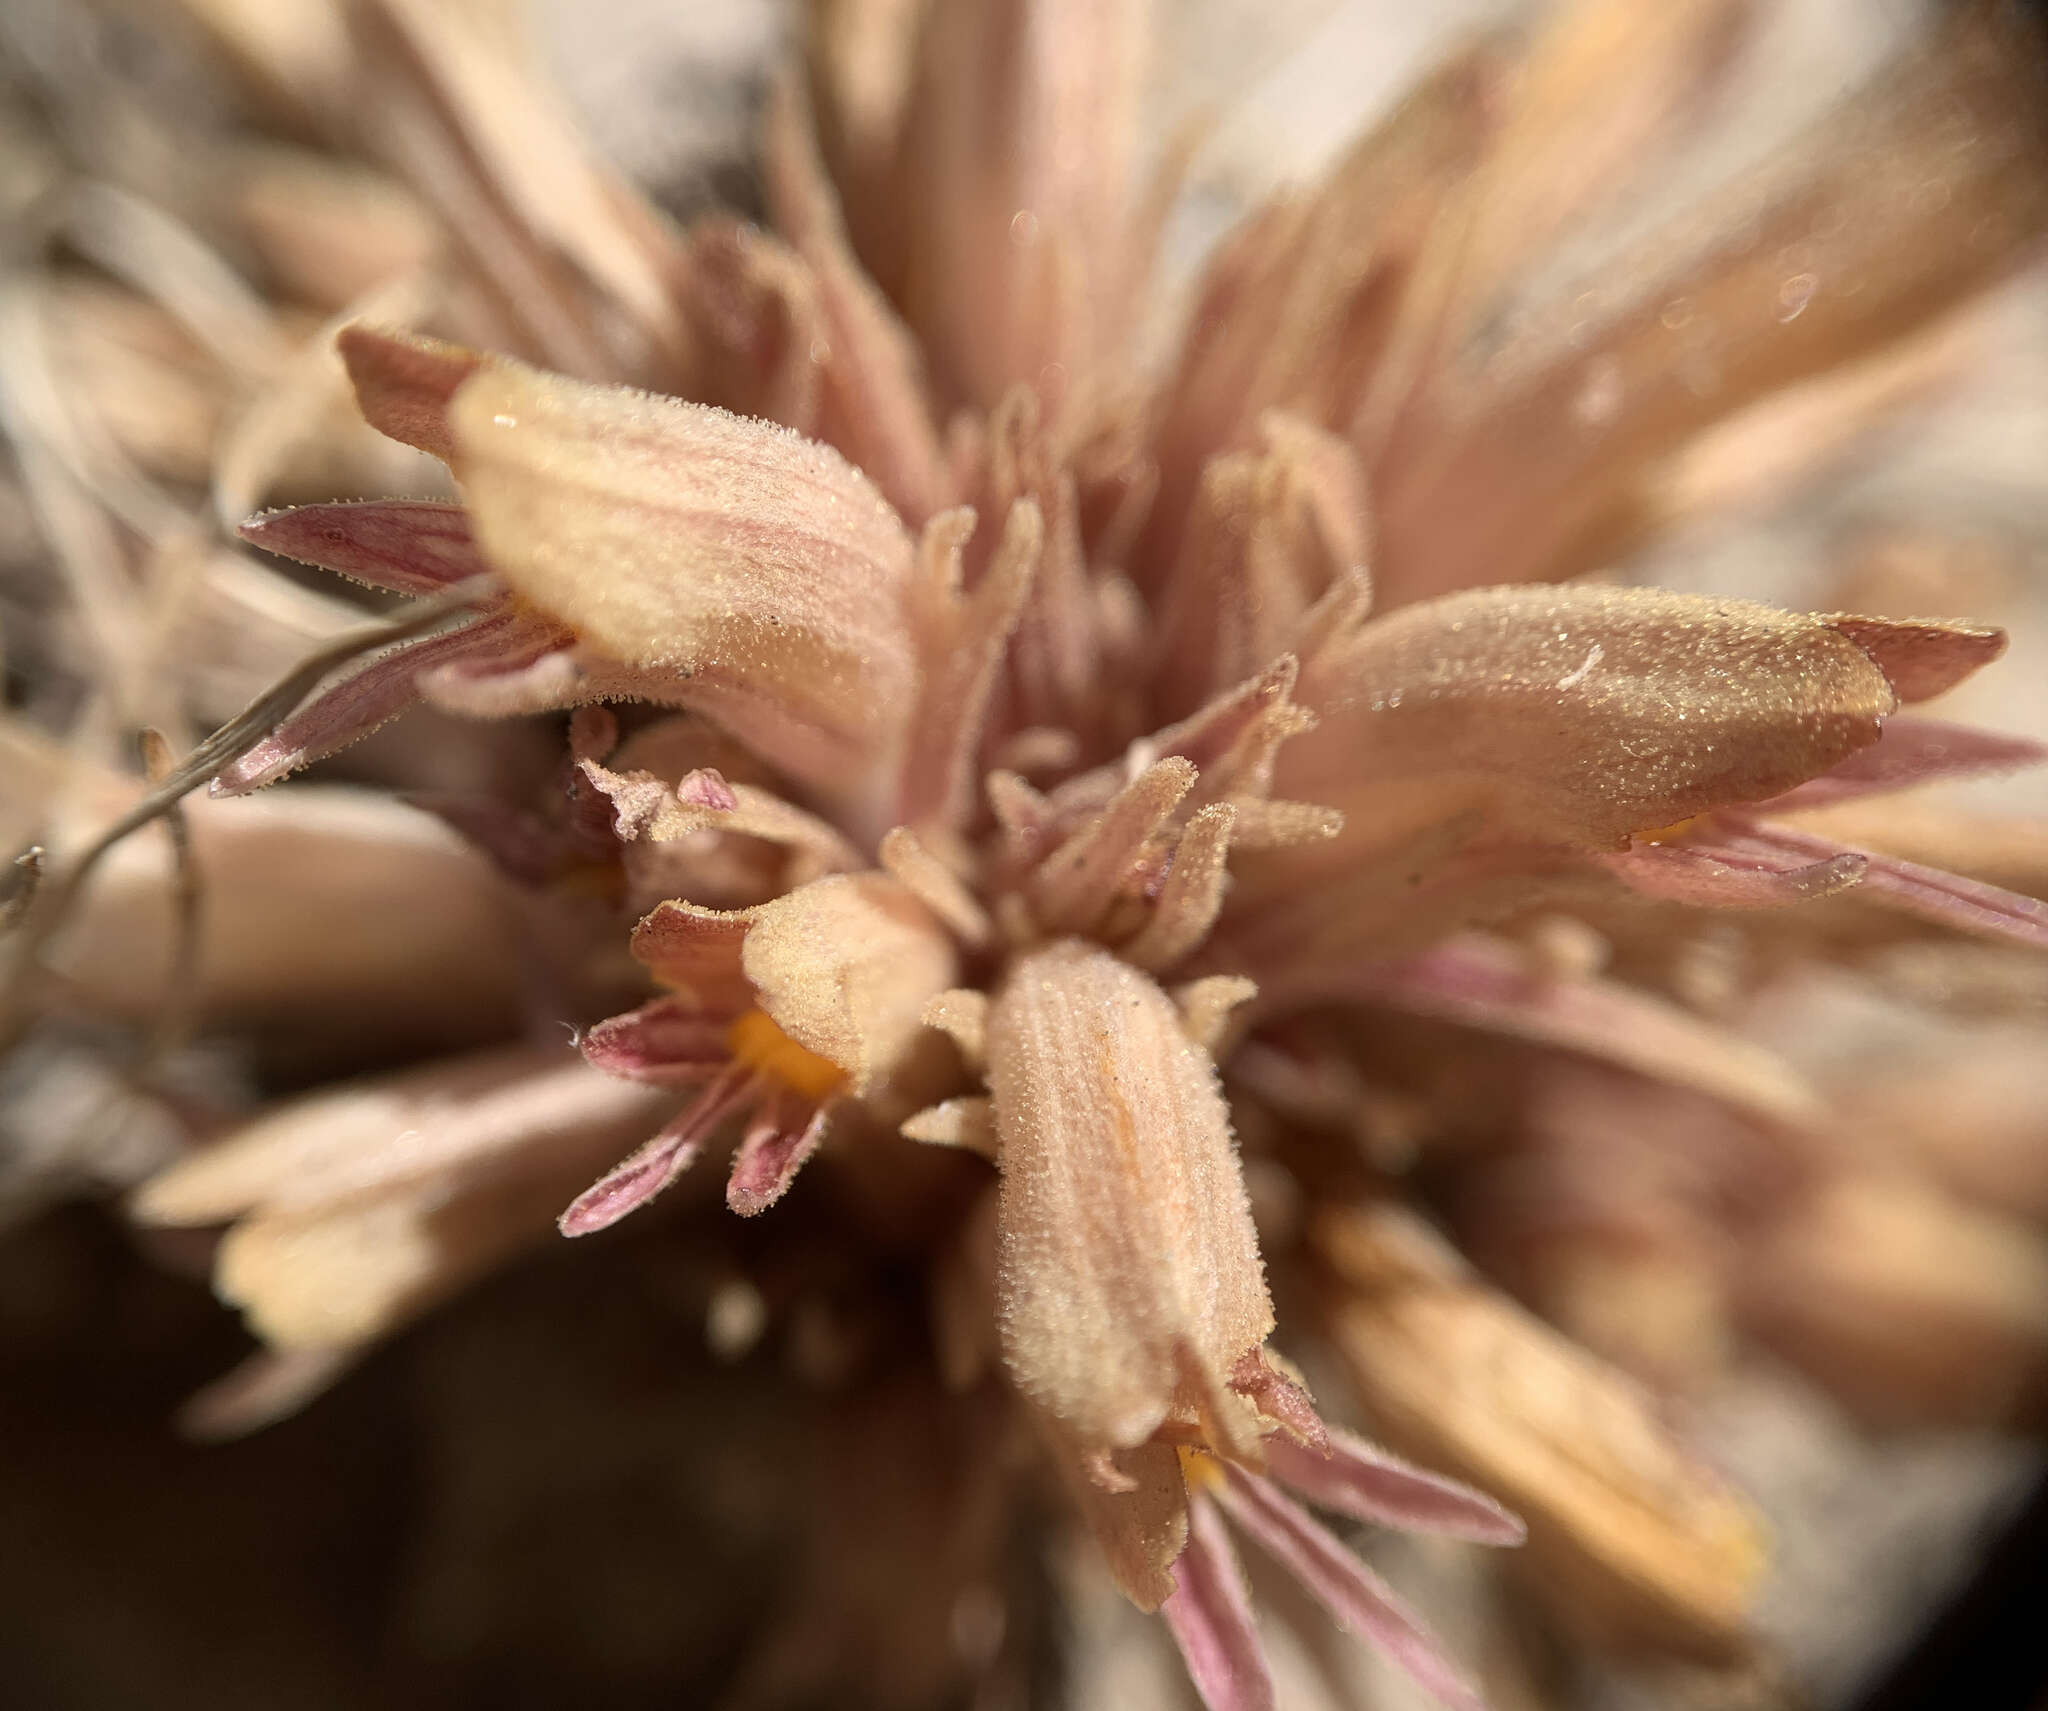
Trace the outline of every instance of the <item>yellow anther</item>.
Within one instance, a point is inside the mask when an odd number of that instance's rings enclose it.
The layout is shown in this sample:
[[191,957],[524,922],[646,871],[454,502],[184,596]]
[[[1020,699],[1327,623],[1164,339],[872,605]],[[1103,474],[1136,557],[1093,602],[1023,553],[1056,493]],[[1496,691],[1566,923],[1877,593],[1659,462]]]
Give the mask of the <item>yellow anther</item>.
[[1654,845],[1677,841],[1696,828],[1705,816],[1695,815],[1662,827],[1635,831],[1631,835],[1633,842],[1637,844]]
[[727,1046],[734,1059],[747,1067],[766,1073],[807,1098],[822,1099],[836,1089],[846,1076],[837,1065],[795,1042],[762,1009],[749,1009],[735,1020],[727,1033]]
[[1224,1480],[1224,1467],[1218,1459],[1204,1451],[1185,1446],[1177,1446],[1176,1450],[1184,1483],[1190,1492],[1220,1490]]

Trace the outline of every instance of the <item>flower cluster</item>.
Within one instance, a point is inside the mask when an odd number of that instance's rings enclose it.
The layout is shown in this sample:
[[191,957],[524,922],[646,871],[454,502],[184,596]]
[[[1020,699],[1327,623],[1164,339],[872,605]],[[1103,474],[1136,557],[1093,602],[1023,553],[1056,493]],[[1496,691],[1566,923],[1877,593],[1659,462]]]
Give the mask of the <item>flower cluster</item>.
[[[1997,657],[2003,636],[1967,622],[1788,613],[1747,602],[1572,580],[1705,500],[1704,435],[1724,462],[1771,454],[1773,422],[1736,412],[1864,357],[1999,278],[2048,213],[2013,53],[1976,25],[1863,96],[1685,250],[1668,237],[1618,271],[1633,289],[1563,329],[1498,319],[1515,274],[1679,118],[1691,63],[1731,8],[1577,4],[1518,49],[1487,41],[1433,76],[1312,189],[1257,211],[1207,264],[1180,342],[1156,372],[1134,361],[1168,184],[1137,187],[1139,8],[1069,0],[975,0],[891,31],[859,5],[822,7],[810,63],[774,85],[765,166],[775,236],[715,215],[680,233],[607,198],[497,208],[548,265],[493,278],[513,356],[356,319],[337,345],[368,424],[444,464],[457,498],[309,504],[253,518],[249,543],[405,596],[459,591],[461,621],[392,648],[322,689],[216,777],[217,797],[255,791],[422,704],[476,718],[570,713],[548,799],[435,801],[524,893],[581,1054],[506,1049],[293,1104],[153,1179],[134,1204],[151,1224],[227,1225],[216,1283],[279,1353],[252,1417],[547,1230],[588,1237],[639,1211],[729,1143],[728,1207],[762,1214],[819,1158],[920,1210],[941,1367],[956,1385],[999,1385],[1134,1604],[1161,1613],[1214,1711],[1274,1704],[1227,1519],[1447,1705],[1479,1702],[1408,1609],[1294,1500],[1383,1525],[1515,1545],[1524,1527],[1491,1498],[1326,1424],[1282,1338],[1246,1152],[1361,1213],[1314,1235],[1340,1298],[1453,1270],[1384,1259],[1418,1241],[1300,1112],[1365,1055],[1346,1032],[1362,1014],[1452,1021],[1770,1124],[1811,1116],[1795,1078],[1642,972],[1539,955],[1519,929],[1547,911],[1626,934],[1667,911],[1853,909],[1859,920],[2048,948],[2048,906],[1994,883],[1830,836],[1815,811],[1927,781],[2030,764],[2043,750],[1907,713]],[[1600,55],[1625,59],[1630,81],[1585,95]],[[432,112],[465,113],[419,50]]]

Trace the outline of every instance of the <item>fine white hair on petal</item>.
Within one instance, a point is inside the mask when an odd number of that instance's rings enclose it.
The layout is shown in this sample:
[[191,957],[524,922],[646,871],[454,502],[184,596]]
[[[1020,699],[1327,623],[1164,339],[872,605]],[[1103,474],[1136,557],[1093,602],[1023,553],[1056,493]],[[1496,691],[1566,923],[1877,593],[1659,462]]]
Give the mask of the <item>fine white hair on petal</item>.
[[1273,1315],[1225,1105],[1208,1055],[1186,1035],[1173,1002],[1149,978],[1095,945],[1066,940],[1020,959],[991,1005],[988,1024],[989,1075],[1003,1166],[999,1215],[1001,1330],[1010,1368],[1024,1390],[1086,1442],[1130,1445],[1144,1442],[1173,1408],[1188,1358],[1214,1375],[1225,1374],[1272,1329]]

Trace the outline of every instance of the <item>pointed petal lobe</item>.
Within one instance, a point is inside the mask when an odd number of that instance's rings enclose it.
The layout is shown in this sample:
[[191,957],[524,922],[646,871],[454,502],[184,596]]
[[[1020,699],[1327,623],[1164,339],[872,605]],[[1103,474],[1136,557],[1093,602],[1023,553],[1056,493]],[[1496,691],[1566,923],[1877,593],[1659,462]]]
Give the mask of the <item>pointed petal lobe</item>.
[[1825,774],[1755,807],[1757,814],[1772,814],[1816,808],[1866,795],[1905,789],[1922,784],[2012,771],[2048,761],[2048,746],[2033,739],[1917,717],[1895,716],[1887,720],[1877,743],[1852,755]]
[[754,1216],[770,1207],[786,1193],[798,1171],[817,1149],[824,1136],[829,1114],[822,1108],[795,1119],[782,1108],[788,1101],[780,1100],[747,1130],[732,1164],[727,1193],[728,1207],[741,1216]]
[[2007,639],[2002,629],[1932,621],[1899,621],[1840,614],[1821,620],[1863,648],[1884,672],[1903,704],[1928,700],[1953,687],[2006,652]]
[[2038,949],[2048,949],[2048,903],[1986,883],[1876,852],[1845,850],[1831,840],[1775,824],[1749,823],[1745,841],[1790,858],[1814,862],[1858,855],[1867,863],[1859,892],[1874,902],[1959,931],[2008,941]]
[[363,501],[302,506],[258,516],[240,525],[239,535],[255,546],[302,563],[316,564],[373,586],[414,595],[428,595],[490,569],[476,550],[466,513],[458,505],[410,501]]
[[669,1187],[698,1156],[707,1130],[731,1108],[729,1086],[697,1102],[577,1197],[559,1217],[557,1226],[565,1237],[589,1235],[610,1227]]
[[1377,1525],[1438,1534],[1490,1545],[1520,1545],[1527,1531],[1512,1513],[1466,1484],[1426,1471],[1352,1434],[1332,1430],[1328,1455],[1279,1437],[1268,1440],[1269,1475],[1317,1505]]
[[1275,1691],[1239,1564],[1223,1524],[1208,1501],[1198,1497],[1190,1501],[1188,1547],[1175,1564],[1176,1590],[1159,1606],[1207,1711],[1275,1711]]
[[358,322],[343,328],[335,339],[366,421],[386,435],[448,462],[452,447],[447,418],[448,405],[462,383],[491,359],[478,352],[419,335]]
[[1216,1497],[1227,1513],[1299,1580],[1342,1626],[1355,1632],[1401,1667],[1441,1704],[1459,1711],[1486,1711],[1484,1700],[1448,1659],[1440,1643],[1392,1590],[1301,1509],[1260,1476],[1227,1466]]

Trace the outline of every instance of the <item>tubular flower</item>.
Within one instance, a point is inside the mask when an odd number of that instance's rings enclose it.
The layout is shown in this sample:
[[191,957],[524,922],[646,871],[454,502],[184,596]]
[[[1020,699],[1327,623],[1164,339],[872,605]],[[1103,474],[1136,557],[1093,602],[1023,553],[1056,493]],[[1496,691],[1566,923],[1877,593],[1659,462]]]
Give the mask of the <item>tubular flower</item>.
[[[267,1119],[145,1187],[136,1214],[158,1224],[230,1221],[220,1287],[278,1347],[345,1355],[557,1220],[566,1236],[605,1231],[730,1142],[729,1208],[752,1216],[823,1175],[920,1267],[949,1379],[994,1388],[1063,1482],[1126,1595],[1164,1618],[1214,1711],[1275,1703],[1226,1520],[1449,1705],[1478,1701],[1410,1612],[1287,1494],[1365,1521],[1505,1546],[1523,1529],[1491,1499],[1327,1425],[1282,1348],[1327,1326],[1277,1324],[1275,1298],[1357,1304],[1248,1186],[1245,1152],[1305,1194],[1370,1200],[1393,1184],[1296,1116],[1375,1059],[1361,1015],[1452,1023],[1792,1134],[1817,1122],[1817,1096],[1772,1051],[1732,1035],[1649,964],[1532,953],[1523,930],[1542,911],[1613,936],[1653,911],[1865,906],[1871,935],[1924,930],[2048,948],[2048,906],[1980,879],[1830,838],[1811,812],[1913,783],[2032,763],[2035,746],[1899,714],[1993,660],[2004,638],[1981,625],[1783,612],[1745,601],[1565,580],[1627,554],[1706,430],[1969,301],[2048,223],[2027,156],[2047,110],[1995,28],[1961,28],[1751,185],[1708,242],[1672,231],[1613,271],[1641,288],[1573,333],[1495,320],[1510,279],[1566,218],[1677,122],[1697,32],[1741,8],[1580,0],[1519,47],[1489,41],[1426,84],[1310,191],[1257,213],[1208,263],[1183,340],[1155,373],[1131,362],[1163,199],[1133,186],[1139,6],[962,0],[888,35],[886,76],[858,74],[824,5],[812,61],[770,100],[766,179],[779,236],[713,217],[684,233],[635,222],[632,250],[575,238],[631,278],[636,364],[562,336],[508,341],[557,367],[356,321],[338,341],[364,419],[445,464],[456,499],[316,504],[255,517],[248,542],[401,594],[460,591],[463,617],[332,682],[217,775],[216,794],[252,791],[421,703],[483,719],[575,709],[546,849],[507,830],[535,801],[442,806],[528,893],[584,1063],[485,1062],[450,1083],[401,1081]],[[404,1252],[322,1318],[333,1246],[390,1240]],[[1795,315],[1756,280],[1795,241],[1829,255]],[[437,1247],[422,1231],[442,1209],[475,1210],[477,1240]],[[1586,76],[1616,39],[1665,81]],[[1708,345],[1655,308],[1682,289],[1717,326]],[[502,1114],[516,1087],[560,1104],[550,1125]],[[1423,1409],[1401,1448],[1430,1457],[1441,1420]],[[1931,165],[1916,151],[1945,123],[1962,129]]]
[[885,874],[824,877],[750,911],[722,914],[678,902],[663,903],[638,925],[633,951],[672,996],[598,1024],[583,1040],[583,1053],[597,1068],[663,1086],[701,1080],[705,1086],[675,1120],[572,1204],[560,1221],[564,1234],[584,1235],[614,1222],[675,1179],[728,1116],[751,1112],[733,1167],[727,1200],[734,1210],[751,1215],[776,1201],[818,1144],[835,1099],[873,1096],[900,1065],[916,1039],[923,1003],[951,980],[954,948],[936,921],[906,889]]

